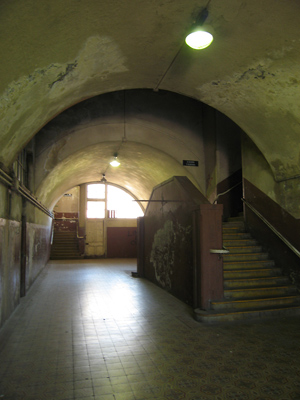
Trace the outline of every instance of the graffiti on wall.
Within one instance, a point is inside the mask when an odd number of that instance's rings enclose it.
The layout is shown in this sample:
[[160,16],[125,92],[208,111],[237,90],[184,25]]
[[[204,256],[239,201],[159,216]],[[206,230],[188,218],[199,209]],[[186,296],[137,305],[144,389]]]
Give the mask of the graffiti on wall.
[[172,276],[174,271],[175,259],[178,250],[186,240],[189,240],[192,229],[191,226],[183,226],[177,221],[167,220],[162,228],[158,230],[154,236],[150,258],[150,262],[154,265],[155,275],[156,279],[163,288],[170,290],[172,286]]

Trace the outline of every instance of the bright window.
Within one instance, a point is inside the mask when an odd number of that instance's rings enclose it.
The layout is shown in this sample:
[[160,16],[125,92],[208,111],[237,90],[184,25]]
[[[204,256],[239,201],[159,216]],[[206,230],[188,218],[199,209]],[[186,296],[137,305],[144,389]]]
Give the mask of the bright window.
[[117,187],[108,184],[107,189],[107,209],[115,212],[115,218],[136,218],[144,215],[139,204],[135,201],[133,197],[123,190]]
[[105,218],[105,203],[103,200],[102,202],[98,201],[87,201],[87,218]]
[[105,199],[105,185],[103,184],[91,184],[87,186],[87,198],[90,199]]
[[87,186],[87,218],[98,218],[103,219],[106,215],[110,218],[135,218],[143,216],[143,211],[139,205],[132,196],[123,190],[112,185],[98,184],[91,184]]

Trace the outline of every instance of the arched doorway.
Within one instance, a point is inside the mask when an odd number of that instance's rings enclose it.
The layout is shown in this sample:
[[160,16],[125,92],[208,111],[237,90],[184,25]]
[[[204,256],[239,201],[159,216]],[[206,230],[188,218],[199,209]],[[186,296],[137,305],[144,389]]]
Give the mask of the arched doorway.
[[144,210],[137,200],[130,192],[119,186],[104,181],[85,184],[74,187],[63,195],[54,208],[55,217],[54,224],[54,237],[51,255],[51,259],[66,258],[80,258],[119,257],[123,258],[136,257],[136,241],[137,217],[143,216]]

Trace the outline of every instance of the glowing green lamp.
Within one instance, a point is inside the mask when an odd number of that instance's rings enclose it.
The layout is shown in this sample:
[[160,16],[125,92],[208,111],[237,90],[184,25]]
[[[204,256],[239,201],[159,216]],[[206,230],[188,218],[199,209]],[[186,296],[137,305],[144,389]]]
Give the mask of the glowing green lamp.
[[185,40],[186,44],[192,48],[198,50],[203,49],[207,47],[211,44],[213,40],[213,36],[211,32],[210,33],[208,27],[204,27],[203,25],[208,15],[208,10],[205,8],[206,9],[202,10],[188,35],[187,36]]
[[114,158],[110,163],[110,165],[114,167],[118,167],[120,164],[120,163],[117,158],[118,154],[116,153],[114,154]]

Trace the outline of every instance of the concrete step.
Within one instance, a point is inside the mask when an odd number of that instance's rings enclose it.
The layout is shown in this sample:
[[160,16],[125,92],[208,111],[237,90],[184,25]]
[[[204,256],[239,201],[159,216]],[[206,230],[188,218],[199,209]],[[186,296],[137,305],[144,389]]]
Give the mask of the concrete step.
[[67,251],[55,251],[51,252],[51,255],[75,255],[80,254],[78,250],[78,249],[74,251],[73,250],[71,251],[65,250]]
[[58,233],[54,233],[54,238],[62,238],[77,237],[77,233],[75,232],[60,232]]
[[257,260],[237,261],[226,261],[224,260],[223,265],[224,272],[225,271],[230,271],[248,269],[259,269],[268,267],[272,267],[276,266],[274,260],[265,259],[263,260]]
[[64,243],[54,244],[53,242],[52,247],[52,249],[60,249],[71,248],[69,249],[74,248],[78,248],[78,244],[77,242],[75,243]]
[[277,297],[291,295],[296,295],[297,291],[295,287],[291,285],[284,285],[286,286],[270,287],[249,288],[235,289],[228,289],[224,290],[224,299],[261,299],[273,297]]
[[250,239],[251,241],[252,237],[251,234],[246,232],[235,232],[231,231],[227,233],[223,231],[223,241],[228,240],[241,240]]
[[241,253],[233,254],[235,253],[224,254],[223,257],[224,262],[233,261],[231,262],[252,261],[256,261],[267,260],[269,256],[268,255],[267,253],[262,252],[259,252],[255,253]]
[[256,278],[263,277],[280,276],[281,274],[281,270],[282,269],[273,267],[274,268],[257,268],[253,269],[235,270],[224,270],[224,281],[225,281],[229,279],[237,279]]
[[66,242],[69,241],[75,241],[75,240],[77,241],[78,240],[76,236],[69,236],[65,237],[55,237],[53,238],[53,242],[57,242],[58,243],[66,241]]
[[223,225],[223,243],[230,253],[223,255],[224,287],[224,299],[220,301],[212,301],[210,311],[194,310],[195,319],[201,322],[215,322],[232,321],[252,318],[262,318],[283,316],[290,315],[300,315],[300,296],[295,286],[290,283],[288,277],[282,275],[280,268],[276,268],[274,261],[269,259],[269,255],[262,251],[262,247],[257,242],[249,233],[245,232],[245,225],[239,216],[238,218],[230,218],[228,222]]
[[238,215],[240,216],[230,217],[226,220],[228,221],[224,223],[226,224],[227,223],[234,222],[238,222],[242,223],[240,222],[244,223],[244,216],[242,215]]
[[290,306],[292,307],[273,308],[275,309],[258,310],[240,311],[220,313],[216,312],[206,312],[202,310],[198,309],[194,310],[194,317],[197,321],[201,322],[210,323],[229,322],[251,319],[273,318],[277,317],[290,316],[300,316],[300,306]]
[[273,277],[257,277],[249,279],[236,279],[224,280],[224,289],[243,289],[241,288],[249,289],[254,287],[255,288],[277,286],[282,286],[287,285],[289,284],[289,280],[287,277],[283,276],[277,276]]
[[257,246],[258,244],[258,243],[255,239],[249,238],[230,238],[224,239],[224,236],[223,239],[223,243],[225,247],[240,247],[253,246]]
[[80,255],[79,251],[75,251],[69,252],[65,251],[67,252],[55,252],[51,253],[51,257],[52,257],[56,256],[54,257],[70,256],[76,256]]
[[231,312],[238,311],[246,310],[247,311],[252,310],[265,309],[269,309],[280,308],[290,306],[300,306],[300,296],[299,295],[295,296],[290,296],[276,297],[261,299],[232,300],[230,301],[215,301],[211,303],[212,309],[216,311],[230,310]]
[[62,246],[67,245],[78,244],[78,240],[76,239],[77,240],[62,241],[56,242],[58,241],[53,241],[52,247],[53,246]]
[[225,247],[229,250],[230,254],[239,254],[258,253],[262,253],[262,246],[257,245],[253,246],[226,246],[225,244]]
[[228,221],[223,223],[223,226],[224,228],[237,226],[240,227],[245,227],[245,224],[243,219],[235,218],[235,217],[233,218],[229,218],[229,220]]
[[51,254],[50,259],[51,260],[75,260],[82,259],[82,256],[80,255],[64,256],[52,256]]
[[77,237],[67,237],[59,238],[55,237],[53,240],[53,243],[60,243],[69,242],[78,241]]
[[230,234],[245,233],[245,227],[241,225],[236,225],[234,224],[230,226],[223,226],[222,231],[223,235],[226,234]]

